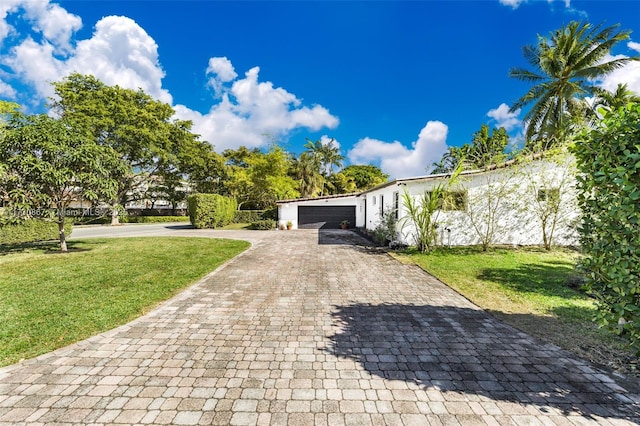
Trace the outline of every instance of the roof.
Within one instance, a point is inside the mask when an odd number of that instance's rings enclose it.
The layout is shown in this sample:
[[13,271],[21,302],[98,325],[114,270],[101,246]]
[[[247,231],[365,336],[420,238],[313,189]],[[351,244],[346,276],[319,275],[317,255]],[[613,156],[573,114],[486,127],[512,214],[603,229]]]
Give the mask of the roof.
[[312,201],[328,199],[335,199],[342,198],[355,197],[359,196],[364,192],[356,192],[358,193],[339,194],[323,196],[315,197],[300,198],[283,200],[276,201],[276,204],[285,204],[294,202],[307,201]]
[[[282,204],[304,201],[311,201],[327,199],[333,199],[356,196],[357,197],[381,189],[391,186],[405,183],[427,181],[441,179],[450,177],[453,173],[448,173],[434,174],[415,177],[395,179],[384,183],[363,191],[355,193],[331,195],[318,197],[292,199],[286,200],[281,200],[275,203]],[[459,174],[462,176],[476,175],[510,167],[521,161],[521,157],[497,164],[492,164],[481,169],[469,170],[463,171]],[[546,153],[535,153],[526,157],[528,160],[537,160],[544,157]]]

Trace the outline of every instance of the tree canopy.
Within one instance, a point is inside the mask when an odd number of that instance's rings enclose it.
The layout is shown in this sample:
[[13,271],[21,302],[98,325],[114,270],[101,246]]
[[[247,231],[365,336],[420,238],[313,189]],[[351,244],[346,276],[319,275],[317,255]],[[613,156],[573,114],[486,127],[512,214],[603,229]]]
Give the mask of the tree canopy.
[[[60,245],[62,252],[67,250],[64,223],[66,212],[71,203],[80,198],[95,202],[105,201],[115,196],[117,189],[117,181],[114,177],[122,172],[122,165],[115,151],[111,147],[98,145],[87,134],[76,128],[64,119],[57,119],[44,115],[25,116],[19,113],[13,113],[7,122],[4,134],[0,141],[0,163],[4,165],[5,170],[0,179],[2,189],[19,216],[52,216],[56,218],[60,233]],[[55,207],[53,213],[48,209]]]
[[601,24],[594,26],[587,22],[574,21],[551,33],[547,37],[539,36],[536,44],[523,47],[523,55],[533,69],[513,68],[509,73],[511,77],[533,84],[526,94],[519,98],[511,107],[512,112],[527,106],[531,107],[525,115],[527,144],[530,150],[542,150],[564,141],[568,135],[584,123],[591,110],[585,101],[586,97],[596,95],[594,88],[599,79],[632,61],[638,60],[638,57],[620,57],[606,59],[612,47],[619,42],[629,38],[630,31],[618,30],[619,25],[605,27]]

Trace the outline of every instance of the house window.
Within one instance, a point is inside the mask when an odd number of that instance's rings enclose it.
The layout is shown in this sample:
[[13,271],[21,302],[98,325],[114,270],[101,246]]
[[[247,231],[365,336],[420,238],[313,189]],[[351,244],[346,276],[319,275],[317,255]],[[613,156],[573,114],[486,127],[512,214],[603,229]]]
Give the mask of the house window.
[[394,215],[396,220],[398,220],[399,216],[399,192],[395,191],[393,195],[394,199],[393,201]]
[[372,205],[376,205],[376,198],[374,195],[372,198]]
[[537,197],[538,201],[543,201],[558,200],[560,195],[560,191],[559,188],[552,188],[550,189],[542,188],[538,190],[538,192]]
[[384,196],[382,195],[380,195],[380,216],[383,216],[384,214]]
[[[448,191],[440,194],[439,207],[441,210],[448,211],[462,211],[466,210],[467,204],[467,196],[466,191]],[[433,192],[429,192],[430,197],[433,196]]]

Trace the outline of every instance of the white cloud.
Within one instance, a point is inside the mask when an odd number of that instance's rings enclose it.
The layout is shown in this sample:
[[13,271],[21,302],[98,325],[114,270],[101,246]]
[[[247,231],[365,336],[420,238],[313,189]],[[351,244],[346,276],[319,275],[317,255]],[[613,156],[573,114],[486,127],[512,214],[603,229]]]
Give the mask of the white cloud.
[[639,54],[640,52],[640,43],[636,42],[631,42],[631,41],[627,43],[627,46],[631,49],[637,51]]
[[330,143],[332,143],[334,147],[340,148],[341,145],[340,144],[336,139],[332,138],[327,135],[322,135],[320,139],[320,142],[324,145],[326,146],[327,145]]
[[41,32],[45,39],[50,42],[62,51],[69,51],[71,48],[71,36],[82,27],[82,22],[80,17],[70,13],[58,5],[50,3],[48,0],[41,0],[37,1],[31,0],[22,3],[22,7],[25,9],[27,18],[32,21],[36,31]]
[[[245,73],[245,78],[226,81],[224,83],[234,83],[224,85],[222,80],[218,80],[218,95],[223,99],[211,108],[208,113],[202,114],[182,105],[176,107],[177,114],[180,118],[192,120],[194,124],[194,131],[213,144],[219,151],[229,148],[236,148],[241,145],[256,147],[265,145],[269,139],[266,135],[277,138],[282,137],[295,128],[306,128],[315,131],[325,128],[335,128],[340,121],[325,108],[319,105],[309,107],[301,105],[301,101],[294,95],[282,88],[276,87],[270,82],[259,82],[259,67],[254,67]],[[214,63],[217,69],[226,72],[224,79],[230,78],[233,67],[228,58]],[[209,63],[211,69],[211,59]]]
[[[121,16],[107,16],[98,21],[90,38],[76,41],[73,36],[82,25],[80,18],[69,13],[58,5],[45,0],[0,0],[0,38],[9,35],[13,45],[0,60],[7,70],[4,81],[0,81],[0,94],[23,98],[15,100],[25,103],[24,96],[36,95],[25,102],[38,103],[54,94],[51,82],[58,81],[73,72],[93,75],[107,85],[117,85],[134,90],[141,89],[154,98],[172,104],[172,95],[161,85],[165,74],[160,64],[157,43],[134,20]],[[195,111],[183,105],[175,106],[177,117],[194,121],[194,131],[213,144],[220,150],[244,145],[255,147],[266,145],[270,137],[283,138],[293,129],[304,128],[315,131],[325,128],[335,128],[340,121],[321,105],[304,106],[296,96],[270,82],[259,82],[259,67],[255,67],[246,72],[243,78],[239,78],[230,60],[225,57],[214,57],[209,60],[206,75],[218,98],[207,113]],[[7,24],[6,17],[10,14],[17,19],[26,19],[32,28],[31,34],[15,34],[15,30]],[[10,85],[11,81],[30,89],[17,91]]]
[[[632,61],[623,67],[613,71],[598,82],[599,86],[607,90],[612,92],[616,90],[618,84],[627,84],[629,90],[631,90],[640,95],[640,61]],[[620,55],[614,56],[608,55],[603,60],[604,63],[615,59],[625,58],[625,55]],[[640,48],[640,43],[629,42],[628,46],[635,50],[636,47]]]
[[511,7],[512,9],[516,9],[520,6],[519,5],[526,2],[526,0],[499,0],[500,4]]
[[382,170],[393,178],[399,178],[424,175],[434,162],[438,161],[447,150],[446,140],[448,131],[448,127],[440,121],[429,121],[419,134],[417,141],[413,142],[410,150],[398,141],[386,142],[366,137],[357,142],[347,155],[352,164],[373,163],[379,163]]
[[230,60],[226,57],[213,57],[209,59],[208,66],[205,73],[210,77],[208,83],[214,90],[217,97],[222,95],[224,83],[232,81],[238,76]]
[[17,93],[15,89],[13,87],[6,83],[1,80],[0,81],[0,96],[9,99],[15,99]]
[[510,112],[510,107],[503,102],[498,108],[490,110],[486,115],[492,118],[497,122],[497,127],[504,127],[507,131],[511,131],[518,127],[522,127],[522,121],[518,117],[521,111],[520,108],[514,112]]

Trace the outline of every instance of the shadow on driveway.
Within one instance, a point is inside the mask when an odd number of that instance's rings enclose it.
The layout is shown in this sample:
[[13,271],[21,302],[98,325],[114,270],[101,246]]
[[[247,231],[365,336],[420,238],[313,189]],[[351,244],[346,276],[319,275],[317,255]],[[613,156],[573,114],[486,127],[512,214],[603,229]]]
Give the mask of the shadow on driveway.
[[357,361],[367,372],[385,379],[398,380],[414,383],[425,389],[434,388],[438,390],[480,395],[495,401],[507,401],[536,406],[543,412],[577,413],[590,418],[594,416],[639,421],[640,405],[625,397],[625,391],[606,376],[553,345],[543,343],[496,320],[481,310],[442,306],[402,304],[388,304],[376,305],[360,303],[334,307],[334,324],[340,331],[330,337],[331,345],[325,350],[336,356]]

